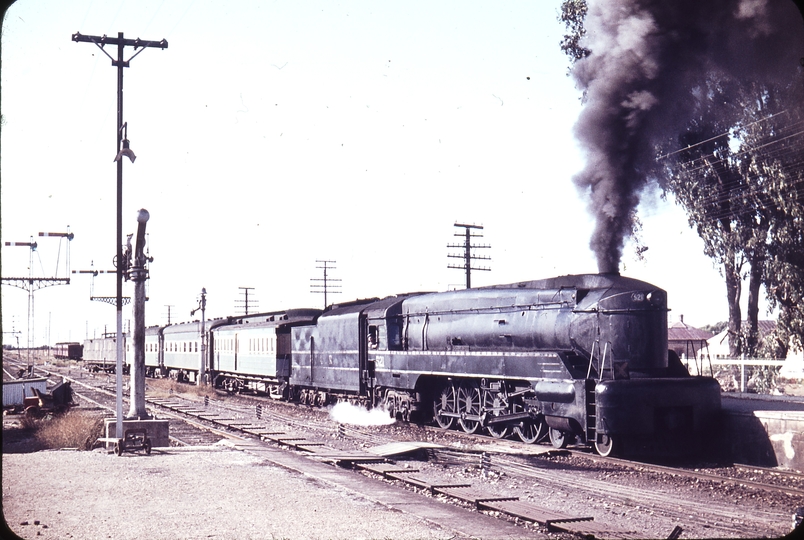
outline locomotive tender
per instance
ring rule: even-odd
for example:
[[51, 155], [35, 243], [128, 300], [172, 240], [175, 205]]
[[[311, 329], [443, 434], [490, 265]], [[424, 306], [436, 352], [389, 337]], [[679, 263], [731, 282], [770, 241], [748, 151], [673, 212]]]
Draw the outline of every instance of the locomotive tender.
[[[470, 434], [483, 430], [498, 438], [514, 434], [526, 443], [548, 439], [557, 448], [576, 440], [595, 447], [600, 454], [643, 453], [678, 454], [692, 452], [713, 427], [720, 409], [720, 385], [712, 378], [691, 376], [667, 346], [667, 303], [665, 291], [647, 283], [613, 274], [585, 274], [440, 293], [420, 293], [362, 300], [330, 306], [325, 310], [294, 310], [212, 321], [207, 328], [209, 344], [206, 366], [215, 384], [236, 391], [247, 386], [269, 392], [272, 396], [322, 406], [341, 399], [387, 409], [402, 420], [433, 421], [443, 428], [459, 427]], [[196, 322], [146, 330], [146, 363], [149, 373], [194, 378], [199, 366], [200, 324]]]

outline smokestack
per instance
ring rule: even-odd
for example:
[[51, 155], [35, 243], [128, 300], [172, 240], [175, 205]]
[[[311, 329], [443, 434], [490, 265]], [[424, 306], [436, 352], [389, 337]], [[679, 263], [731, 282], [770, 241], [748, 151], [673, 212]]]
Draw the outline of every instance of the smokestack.
[[577, 187], [589, 197], [589, 209], [597, 222], [589, 245], [597, 257], [599, 273], [618, 272], [625, 240], [632, 234], [635, 214], [643, 190], [656, 176], [656, 146], [677, 139], [692, 118], [697, 102], [709, 99], [705, 85], [710, 74], [737, 81], [789, 82], [799, 76], [798, 60], [804, 53], [804, 29], [795, 1], [756, 0], [590, 0], [585, 25], [587, 33], [583, 45], [592, 52], [573, 66], [573, 75], [584, 94], [584, 108], [575, 127], [575, 133], [586, 156], [586, 166], [573, 180]]

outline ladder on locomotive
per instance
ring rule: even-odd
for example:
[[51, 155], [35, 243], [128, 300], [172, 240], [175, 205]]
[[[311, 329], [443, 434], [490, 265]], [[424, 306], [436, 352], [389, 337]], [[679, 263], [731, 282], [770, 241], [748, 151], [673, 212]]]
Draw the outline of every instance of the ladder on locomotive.
[[597, 382], [593, 379], [586, 379], [585, 383], [586, 405], [586, 440], [587, 444], [593, 444], [596, 440], [597, 431], [596, 430], [597, 425], [596, 402], [596, 386]]

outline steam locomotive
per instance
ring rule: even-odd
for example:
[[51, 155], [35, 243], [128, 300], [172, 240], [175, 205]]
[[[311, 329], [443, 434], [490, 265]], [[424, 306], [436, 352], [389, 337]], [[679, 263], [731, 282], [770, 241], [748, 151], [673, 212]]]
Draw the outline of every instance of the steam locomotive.
[[[682, 454], [693, 452], [714, 427], [720, 408], [720, 387], [713, 378], [691, 376], [675, 355], [667, 349], [667, 293], [651, 284], [613, 274], [585, 274], [440, 293], [418, 293], [367, 299], [330, 306], [325, 310], [292, 310], [210, 321], [204, 333], [210, 345], [202, 357], [213, 384], [232, 390], [251, 388], [268, 392], [272, 397], [322, 406], [342, 399], [384, 409], [401, 420], [432, 421], [444, 429], [458, 427], [469, 434], [483, 430], [497, 438], [513, 435], [528, 443], [546, 440], [559, 449], [574, 441], [595, 447], [599, 454]], [[201, 362], [201, 327], [197, 322], [146, 329], [146, 371], [152, 375], [196, 379]]]

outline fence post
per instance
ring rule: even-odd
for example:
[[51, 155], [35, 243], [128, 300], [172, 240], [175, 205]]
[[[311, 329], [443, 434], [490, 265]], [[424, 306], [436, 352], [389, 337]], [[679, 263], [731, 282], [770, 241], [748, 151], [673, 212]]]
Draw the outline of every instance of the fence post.
[[741, 363], [740, 365], [741, 375], [740, 392], [743, 393], [745, 392], [745, 386], [746, 382], [745, 377], [745, 356], [744, 352], [741, 356]]

